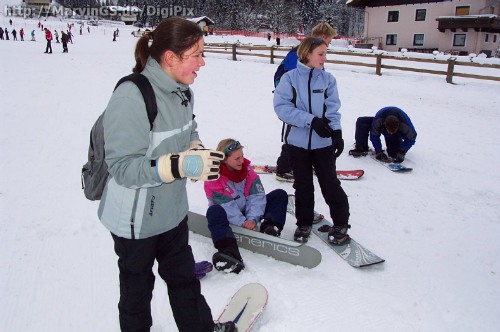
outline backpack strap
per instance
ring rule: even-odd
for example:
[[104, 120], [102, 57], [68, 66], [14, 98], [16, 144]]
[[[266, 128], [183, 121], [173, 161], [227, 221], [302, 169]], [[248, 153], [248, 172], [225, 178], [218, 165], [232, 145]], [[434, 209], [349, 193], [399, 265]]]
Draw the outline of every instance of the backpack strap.
[[128, 81], [132, 81], [139, 89], [144, 99], [147, 113], [150, 125], [150, 130], [152, 130], [154, 121], [158, 113], [157, 105], [156, 100], [155, 94], [152, 86], [148, 79], [144, 75], [137, 73], [133, 73], [120, 79], [116, 85], [115, 90], [118, 86], [124, 82]]

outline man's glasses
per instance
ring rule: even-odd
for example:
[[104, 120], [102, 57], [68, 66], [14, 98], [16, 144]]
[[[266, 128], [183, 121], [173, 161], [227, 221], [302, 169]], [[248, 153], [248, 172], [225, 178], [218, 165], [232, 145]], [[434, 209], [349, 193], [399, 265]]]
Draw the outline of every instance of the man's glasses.
[[234, 141], [229, 145], [227, 146], [225, 150], [225, 154], [227, 155], [234, 151], [235, 150], [239, 147], [240, 147], [240, 142], [238, 141]]

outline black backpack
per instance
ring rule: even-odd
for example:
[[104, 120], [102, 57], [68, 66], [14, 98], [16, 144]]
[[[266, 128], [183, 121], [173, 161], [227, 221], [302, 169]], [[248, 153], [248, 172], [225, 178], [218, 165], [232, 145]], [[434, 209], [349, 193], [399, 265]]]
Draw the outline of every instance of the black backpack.
[[[92, 128], [90, 134], [90, 143], [88, 151], [88, 161], [83, 165], [81, 174], [82, 188], [87, 199], [92, 200], [100, 200], [108, 177], [108, 168], [105, 161], [104, 138], [104, 130], [103, 125], [104, 111], [98, 118]], [[146, 77], [141, 74], [134, 73], [120, 79], [116, 85], [114, 90], [122, 83], [128, 81], [132, 81], [140, 90], [144, 99], [151, 130], [152, 130], [154, 121], [158, 113], [155, 94], [150, 82]]]

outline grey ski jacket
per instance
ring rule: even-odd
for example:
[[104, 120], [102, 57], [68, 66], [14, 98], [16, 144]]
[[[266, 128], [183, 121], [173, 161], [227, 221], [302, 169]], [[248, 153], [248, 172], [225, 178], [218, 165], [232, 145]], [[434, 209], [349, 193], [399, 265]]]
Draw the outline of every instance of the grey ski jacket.
[[104, 132], [106, 161], [110, 174], [100, 202], [98, 213], [100, 220], [109, 231], [118, 236], [131, 239], [143, 239], [160, 234], [176, 227], [186, 216], [189, 209], [186, 188], [186, 179], [180, 179], [167, 184], [162, 182], [157, 174], [156, 161], [162, 154], [175, 153], [187, 150], [191, 141], [199, 140], [196, 121], [193, 116], [193, 94], [187, 85], [176, 82], [165, 73], [156, 61], [150, 57], [142, 74], [149, 79], [154, 89], [158, 109], [158, 113], [151, 132], [143, 97], [137, 86], [131, 82], [125, 82], [118, 87], [113, 94], [106, 109], [104, 119]]

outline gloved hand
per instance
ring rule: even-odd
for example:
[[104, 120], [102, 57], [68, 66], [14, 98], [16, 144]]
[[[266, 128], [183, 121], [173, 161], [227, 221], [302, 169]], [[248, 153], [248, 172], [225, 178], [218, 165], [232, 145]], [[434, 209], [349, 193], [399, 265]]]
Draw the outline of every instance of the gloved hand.
[[181, 152], [177, 154], [170, 154], [162, 155], [157, 161], [157, 171], [160, 178], [163, 182], [168, 183], [172, 182], [176, 179], [185, 178], [185, 177], [196, 180], [211, 181], [219, 178], [219, 169], [220, 161], [224, 159], [224, 153], [214, 150], [193, 148], [189, 150]]
[[[205, 148], [203, 144], [200, 140], [195, 140], [190, 142], [189, 150], [199, 149], [203, 149]], [[195, 183], [199, 180], [194, 179], [190, 179], [192, 183]]]
[[332, 134], [332, 145], [334, 149], [334, 154], [335, 158], [338, 158], [340, 156], [344, 149], [344, 141], [342, 137], [342, 131], [340, 130], [334, 130]]
[[395, 163], [402, 163], [404, 161], [405, 157], [406, 151], [405, 151], [401, 149], [399, 149], [395, 159], [392, 161]]
[[312, 120], [311, 124], [311, 128], [321, 137], [324, 138], [331, 137], [333, 134], [333, 129], [329, 126], [330, 120], [325, 118], [320, 118], [316, 117]]
[[380, 150], [382, 151], [376, 152], [376, 159], [381, 161], [384, 162], [391, 162], [391, 160], [384, 152], [384, 150]]

